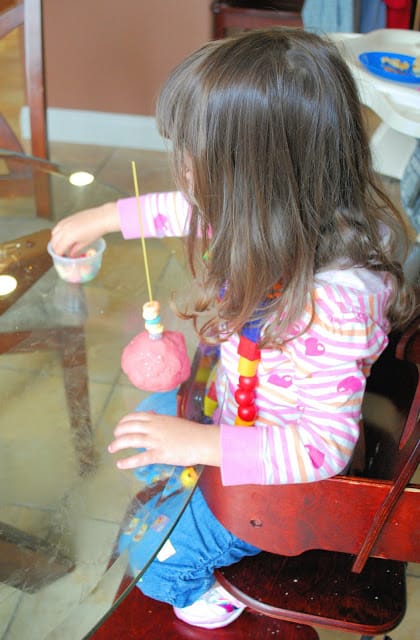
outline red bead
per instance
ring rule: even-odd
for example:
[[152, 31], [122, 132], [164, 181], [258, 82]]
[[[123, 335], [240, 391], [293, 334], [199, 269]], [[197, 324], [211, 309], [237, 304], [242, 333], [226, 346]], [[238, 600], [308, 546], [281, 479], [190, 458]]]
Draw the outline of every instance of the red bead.
[[239, 376], [239, 387], [243, 389], [255, 389], [258, 383], [258, 377], [256, 376], [250, 376], [252, 377], [244, 376]]
[[256, 343], [242, 335], [241, 334], [239, 341], [237, 351], [239, 355], [246, 358], [251, 361], [260, 360], [261, 352]]
[[255, 398], [255, 394], [252, 389], [248, 389], [238, 388], [235, 393], [234, 396], [237, 403], [242, 406], [247, 405], [253, 404]]
[[255, 419], [257, 412], [256, 406], [254, 405], [248, 405], [246, 406], [239, 406], [238, 409], [238, 415], [242, 420], [247, 421], [252, 421]]
[[216, 386], [214, 382], [212, 382], [208, 390], [206, 395], [212, 400], [217, 401], [217, 399]]

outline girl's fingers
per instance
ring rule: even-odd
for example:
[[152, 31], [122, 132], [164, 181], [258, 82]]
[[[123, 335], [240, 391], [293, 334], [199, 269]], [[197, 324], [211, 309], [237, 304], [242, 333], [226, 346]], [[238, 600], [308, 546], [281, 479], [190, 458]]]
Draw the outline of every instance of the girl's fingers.
[[150, 422], [157, 415], [153, 412], [134, 412], [126, 415], [120, 420], [119, 424], [127, 422], [137, 421], [146, 422]]
[[146, 413], [135, 413], [133, 414], [129, 414], [120, 420], [116, 427], [114, 431], [114, 435], [117, 436], [133, 433], [148, 432], [147, 427], [151, 420], [151, 416]]
[[150, 439], [143, 434], [129, 434], [120, 436], [113, 441], [108, 445], [108, 452], [113, 453], [126, 449], [135, 448], [147, 448], [148, 442], [150, 448]]
[[66, 253], [68, 256], [72, 257], [76, 257], [83, 252], [84, 247], [85, 246], [78, 242], [75, 242], [67, 248]]
[[54, 229], [51, 236], [51, 240], [54, 251], [59, 255], [67, 255], [73, 257], [77, 255], [81, 251], [82, 247], [78, 241], [74, 241], [70, 238], [65, 238], [67, 237], [60, 232], [61, 231], [54, 233]]
[[116, 466], [120, 469], [132, 469], [144, 466], [149, 463], [145, 459], [145, 453], [140, 453], [117, 461]]

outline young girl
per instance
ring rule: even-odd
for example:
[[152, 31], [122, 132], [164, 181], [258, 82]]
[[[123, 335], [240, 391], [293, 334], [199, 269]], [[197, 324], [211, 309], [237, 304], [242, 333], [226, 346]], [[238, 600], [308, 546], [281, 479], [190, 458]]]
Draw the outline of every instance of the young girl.
[[[181, 192], [141, 196], [141, 207], [147, 236], [188, 234], [188, 256], [201, 293], [184, 316], [194, 319], [200, 338], [221, 342], [221, 354], [216, 383], [218, 406], [213, 425], [201, 425], [176, 417], [143, 412], [131, 413], [120, 420], [108, 450], [113, 453], [129, 448], [143, 448], [142, 452], [117, 462], [122, 470], [154, 463], [219, 465], [224, 484], [311, 483], [345, 471], [358, 439], [362, 397], [371, 365], [385, 348], [389, 330], [408, 319], [414, 304], [395, 251], [404, 234], [402, 221], [375, 181], [356, 88], [349, 70], [332, 44], [303, 30], [278, 29], [248, 32], [228, 39], [208, 43], [181, 63], [167, 80], [158, 101], [157, 116], [160, 132], [173, 143], [175, 176]], [[259, 550], [233, 536], [214, 518], [198, 489], [171, 537], [173, 555], [162, 562], [155, 559], [138, 586], [149, 596], [174, 604], [176, 616], [194, 625], [212, 628], [227, 625], [241, 613], [244, 607], [214, 582], [213, 570]], [[126, 199], [81, 212], [59, 222], [52, 232], [53, 247], [59, 253], [75, 253], [103, 233], [120, 230], [126, 239], [140, 236], [135, 199]]]

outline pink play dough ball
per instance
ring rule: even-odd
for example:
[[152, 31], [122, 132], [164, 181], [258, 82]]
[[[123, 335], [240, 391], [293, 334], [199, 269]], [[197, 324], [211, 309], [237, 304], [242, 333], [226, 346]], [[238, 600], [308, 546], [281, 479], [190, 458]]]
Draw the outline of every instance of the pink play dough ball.
[[164, 331], [162, 337], [156, 340], [151, 339], [147, 331], [143, 331], [132, 339], [130, 343], [124, 349], [121, 360], [122, 369], [133, 385], [140, 389], [151, 392], [168, 391], [174, 389], [189, 377], [191, 370], [184, 337], [180, 332]]

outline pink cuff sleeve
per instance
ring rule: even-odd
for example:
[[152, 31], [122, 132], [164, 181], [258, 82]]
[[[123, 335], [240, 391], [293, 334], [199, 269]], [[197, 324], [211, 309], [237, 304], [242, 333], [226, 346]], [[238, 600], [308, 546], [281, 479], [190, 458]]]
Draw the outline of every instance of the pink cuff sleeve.
[[140, 214], [145, 238], [156, 237], [182, 237], [188, 234], [188, 230], [191, 211], [191, 207], [183, 194], [179, 192], [164, 192], [144, 194], [140, 196], [140, 211], [135, 197], [121, 199], [117, 201], [117, 207], [121, 232], [125, 239], [139, 238], [141, 234], [140, 221]]
[[[136, 197], [131, 197], [118, 200], [117, 203], [117, 208], [119, 216], [121, 232], [125, 240], [126, 239], [140, 238], [140, 228]], [[142, 195], [140, 198], [140, 204], [142, 207]]]
[[260, 452], [260, 428], [256, 427], [242, 427], [222, 424], [220, 425], [221, 449], [221, 470], [222, 482], [224, 486], [244, 484], [265, 484]]

